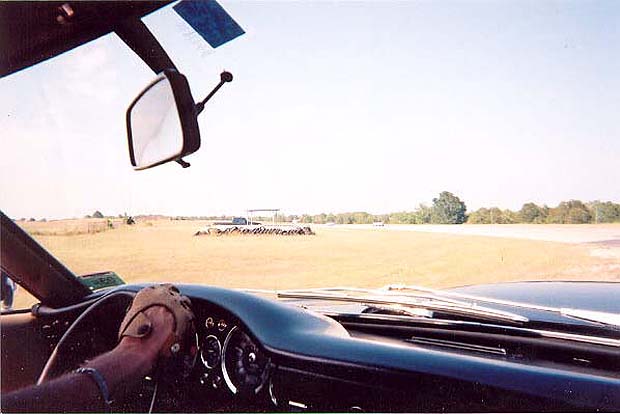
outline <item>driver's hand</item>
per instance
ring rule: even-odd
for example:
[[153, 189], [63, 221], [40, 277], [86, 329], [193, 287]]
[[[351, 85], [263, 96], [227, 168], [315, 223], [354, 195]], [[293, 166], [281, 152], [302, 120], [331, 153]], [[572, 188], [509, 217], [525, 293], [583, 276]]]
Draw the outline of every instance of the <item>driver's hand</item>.
[[137, 294], [120, 327], [119, 334], [120, 341], [119, 346], [140, 346], [140, 352], [144, 352], [154, 364], [159, 357], [168, 357], [184, 351], [188, 344], [186, 338], [194, 333], [194, 315], [190, 308], [191, 304], [188, 298], [182, 295], [176, 287], [170, 284], [164, 284], [147, 287], [143, 289]]
[[168, 356], [170, 353], [169, 348], [171, 340], [174, 336], [174, 331], [175, 323], [173, 314], [165, 307], [161, 306], [153, 306], [143, 311], [144, 315], [149, 321], [151, 325], [149, 334], [143, 337], [122, 336], [119, 346], [139, 347], [140, 351], [146, 355], [153, 365], [160, 356]]

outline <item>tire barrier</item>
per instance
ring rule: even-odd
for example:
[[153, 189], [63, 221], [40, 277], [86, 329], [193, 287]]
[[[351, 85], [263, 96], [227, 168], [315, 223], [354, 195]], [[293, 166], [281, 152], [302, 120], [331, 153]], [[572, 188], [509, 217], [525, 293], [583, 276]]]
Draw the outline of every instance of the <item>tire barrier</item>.
[[261, 226], [257, 227], [237, 226], [228, 226], [224, 228], [212, 227], [195, 232], [194, 236], [210, 235], [211, 236], [236, 235], [279, 235], [283, 236], [300, 235], [315, 235], [314, 231], [308, 226], [291, 227]]

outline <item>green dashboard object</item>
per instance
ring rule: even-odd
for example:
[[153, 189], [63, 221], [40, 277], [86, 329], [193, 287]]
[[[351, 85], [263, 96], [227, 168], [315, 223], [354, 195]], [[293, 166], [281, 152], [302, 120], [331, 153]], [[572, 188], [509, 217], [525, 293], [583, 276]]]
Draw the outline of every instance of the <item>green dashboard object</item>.
[[87, 287], [92, 291], [121, 285], [125, 284], [121, 277], [112, 271], [105, 271], [107, 272], [92, 273], [94, 274], [81, 275], [79, 278], [80, 282]]

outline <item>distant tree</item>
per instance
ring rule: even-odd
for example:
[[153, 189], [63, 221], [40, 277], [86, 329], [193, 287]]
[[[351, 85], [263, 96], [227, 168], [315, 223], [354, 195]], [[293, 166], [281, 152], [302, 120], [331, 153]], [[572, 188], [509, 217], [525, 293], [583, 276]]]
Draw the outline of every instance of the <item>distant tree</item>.
[[620, 222], [620, 204], [616, 204], [612, 202], [607, 202], [593, 201], [595, 202], [588, 203], [587, 206], [591, 212], [592, 216], [592, 222], [597, 223], [603, 223]]
[[515, 212], [508, 209], [506, 209], [502, 211], [502, 223], [500, 224], [509, 224], [518, 223], [520, 222], [518, 212]]
[[415, 224], [426, 224], [431, 223], [433, 211], [433, 209], [421, 203], [418, 208], [414, 211], [413, 216], [413, 220]]
[[566, 223], [571, 224], [575, 224], [590, 223], [592, 220], [592, 215], [586, 206], [580, 201], [573, 200], [569, 202], [570, 206], [568, 212]]
[[465, 222], [466, 218], [466, 205], [456, 196], [449, 192], [445, 191], [440, 193], [439, 197], [433, 199], [433, 204], [431, 216], [431, 222], [441, 224], [461, 224]]
[[30, 222], [34, 222], [37, 221], [33, 218], [29, 218], [28, 222], [29, 221]]
[[547, 220], [548, 208], [539, 206], [534, 203], [525, 203], [519, 211], [518, 214], [519, 221], [526, 223], [543, 223]]
[[46, 218], [42, 218], [38, 221], [43, 222], [47, 222]]
[[386, 223], [388, 223], [390, 218], [389, 214], [381, 214], [383, 215], [379, 215], [374, 218], [374, 221], [378, 221]]
[[489, 209], [485, 208], [481, 208], [471, 213], [470, 213], [467, 219], [467, 223], [472, 224], [490, 224], [491, 222], [490, 218]]
[[413, 211], [404, 211], [381, 215], [372, 216], [372, 221], [379, 221], [388, 222], [394, 224], [427, 224], [431, 222], [432, 214], [432, 208], [420, 203], [418, 208]]
[[371, 224], [374, 220], [373, 216], [366, 212], [353, 212], [355, 213], [351, 213], [351, 217], [353, 224]]
[[548, 223], [565, 224], [576, 224], [589, 223], [592, 219], [592, 215], [583, 202], [579, 200], [562, 201], [557, 207], [550, 209], [546, 220]]
[[409, 224], [409, 222], [407, 219], [409, 213], [405, 212], [395, 212], [390, 214], [389, 215], [389, 222], [395, 224]]
[[101, 212], [97, 210], [98, 211], [95, 211], [92, 215], [93, 218], [104, 218], [104, 216]]
[[502, 210], [497, 207], [493, 207], [489, 209], [485, 208], [481, 208], [469, 214], [467, 219], [467, 223], [472, 224], [509, 224], [518, 222], [518, 214], [508, 209]]
[[491, 223], [496, 224], [509, 224], [514, 223], [518, 221], [517, 214], [508, 209], [502, 210], [497, 207], [492, 207], [489, 211], [489, 218]]
[[561, 202], [558, 206], [550, 208], [547, 218], [546, 222], [552, 224], [562, 224], [566, 223], [566, 219], [568, 215], [568, 207], [566, 202]]
[[505, 223], [502, 210], [497, 207], [493, 207], [489, 209], [489, 217], [490, 223], [495, 224], [503, 224]]

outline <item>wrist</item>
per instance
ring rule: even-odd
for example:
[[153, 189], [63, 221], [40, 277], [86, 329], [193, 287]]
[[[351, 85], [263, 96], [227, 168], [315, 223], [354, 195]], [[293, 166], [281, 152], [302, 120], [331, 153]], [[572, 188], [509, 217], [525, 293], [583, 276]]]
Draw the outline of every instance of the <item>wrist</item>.
[[130, 361], [141, 374], [147, 374], [154, 366], [158, 356], [158, 350], [146, 345], [144, 340], [138, 338], [124, 337], [113, 351], [121, 357]]
[[110, 411], [111, 407], [112, 401], [110, 397], [110, 393], [109, 388], [105, 379], [103, 375], [96, 368], [90, 367], [80, 367], [73, 372], [80, 375], [85, 375], [92, 379], [95, 384], [99, 390], [101, 400]]
[[83, 365], [87, 368], [94, 368], [100, 372], [106, 381], [109, 389], [110, 395], [114, 396], [119, 387], [124, 383], [129, 383], [142, 377], [150, 372], [156, 359], [147, 351], [142, 348], [138, 342], [122, 340], [113, 350], [94, 359]]

